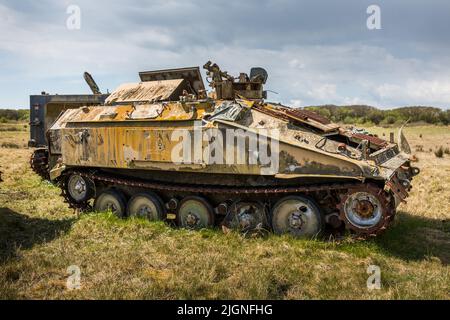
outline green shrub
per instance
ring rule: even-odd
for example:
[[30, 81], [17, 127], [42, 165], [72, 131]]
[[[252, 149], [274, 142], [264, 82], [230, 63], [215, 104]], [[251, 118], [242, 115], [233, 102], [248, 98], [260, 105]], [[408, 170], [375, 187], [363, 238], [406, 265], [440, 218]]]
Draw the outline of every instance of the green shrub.
[[344, 121], [343, 119], [344, 124], [355, 124], [355, 118], [351, 117], [352, 116], [348, 116], [346, 117], [345, 117]]

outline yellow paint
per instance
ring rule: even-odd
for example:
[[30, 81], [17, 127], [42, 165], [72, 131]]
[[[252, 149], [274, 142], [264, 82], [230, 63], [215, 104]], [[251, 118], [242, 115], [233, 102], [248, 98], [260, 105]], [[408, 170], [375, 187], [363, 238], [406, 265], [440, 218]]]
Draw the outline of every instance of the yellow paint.
[[[62, 117], [54, 127], [61, 131], [61, 147], [62, 161], [67, 166], [77, 166], [153, 170], [241, 174], [247, 174], [258, 175], [263, 174], [259, 164], [249, 164], [248, 150], [245, 151], [246, 163], [236, 164], [227, 164], [225, 160], [220, 164], [213, 164], [193, 161], [186, 164], [177, 164], [172, 161], [172, 151], [181, 144], [179, 140], [171, 141], [173, 131], [183, 129], [189, 131], [194, 138], [194, 122], [203, 118], [206, 113], [211, 112], [214, 106], [211, 102], [191, 103], [172, 102], [163, 104], [164, 108], [159, 116], [149, 119], [130, 120], [129, 116], [135, 107], [128, 105], [91, 107], [76, 111], [69, 117]], [[320, 150], [312, 150], [314, 143], [306, 145], [300, 143], [292, 137], [287, 128], [279, 137], [280, 166], [278, 172], [263, 173], [265, 174], [300, 175], [313, 175], [323, 174], [356, 177], [362, 177], [361, 166], [354, 160], [345, 158], [340, 155], [332, 155]], [[219, 128], [227, 128], [248, 130], [258, 133], [256, 129], [233, 122], [219, 121], [207, 123], [202, 129]], [[209, 142], [201, 141], [202, 155]], [[246, 100], [244, 102], [250, 109], [254, 102]], [[99, 116], [103, 114], [112, 115], [106, 120]], [[268, 120], [273, 118], [266, 115], [260, 115]], [[88, 136], [85, 140], [81, 139], [82, 135]], [[195, 142], [191, 141], [192, 147]]]

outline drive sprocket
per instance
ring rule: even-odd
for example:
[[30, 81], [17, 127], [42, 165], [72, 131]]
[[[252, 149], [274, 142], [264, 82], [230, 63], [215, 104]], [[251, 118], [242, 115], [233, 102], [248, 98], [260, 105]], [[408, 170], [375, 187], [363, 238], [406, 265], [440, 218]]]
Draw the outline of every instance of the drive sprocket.
[[340, 196], [341, 200], [337, 207], [340, 213], [340, 219], [345, 223], [346, 227], [354, 232], [357, 236], [368, 237], [377, 236], [385, 230], [392, 221], [395, 214], [395, 207], [393, 204], [393, 196], [386, 192], [381, 188], [373, 184], [362, 184], [350, 188]]

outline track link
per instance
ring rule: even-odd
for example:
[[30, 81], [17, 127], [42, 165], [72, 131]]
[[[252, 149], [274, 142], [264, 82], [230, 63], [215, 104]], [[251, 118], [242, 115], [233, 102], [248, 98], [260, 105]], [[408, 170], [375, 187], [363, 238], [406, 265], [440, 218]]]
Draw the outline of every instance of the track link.
[[38, 149], [33, 152], [30, 158], [30, 165], [34, 172], [39, 175], [42, 179], [47, 180], [51, 179], [50, 178], [49, 174], [48, 155], [48, 150], [43, 148], [42, 149]]

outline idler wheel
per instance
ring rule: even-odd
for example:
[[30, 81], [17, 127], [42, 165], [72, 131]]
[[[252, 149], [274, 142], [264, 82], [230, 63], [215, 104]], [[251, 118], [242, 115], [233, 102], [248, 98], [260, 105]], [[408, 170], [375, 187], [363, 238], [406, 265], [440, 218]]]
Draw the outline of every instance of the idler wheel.
[[87, 201], [91, 199], [95, 194], [95, 185], [92, 180], [86, 177], [76, 173], [69, 175], [66, 181], [66, 190], [68, 194], [73, 201], [77, 203], [82, 203]]
[[207, 200], [201, 197], [195, 196], [188, 196], [182, 200], [179, 206], [177, 215], [178, 225], [181, 227], [191, 229], [199, 229], [209, 227], [214, 224], [214, 218], [213, 209]]
[[133, 217], [145, 218], [151, 221], [155, 221], [162, 220], [164, 215], [164, 210], [162, 204], [162, 200], [156, 194], [147, 192], [134, 195], [130, 200], [127, 207], [127, 212], [128, 216]]
[[302, 238], [311, 238], [318, 235], [321, 231], [323, 226], [323, 218], [319, 208], [315, 202], [311, 199], [303, 196], [288, 196], [278, 201], [274, 206], [272, 210], [272, 226], [275, 234], [290, 234], [295, 237]]

